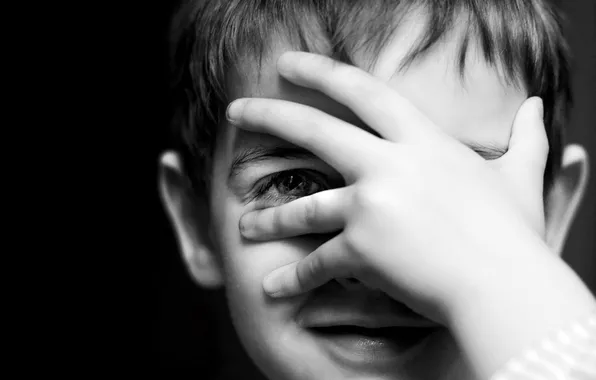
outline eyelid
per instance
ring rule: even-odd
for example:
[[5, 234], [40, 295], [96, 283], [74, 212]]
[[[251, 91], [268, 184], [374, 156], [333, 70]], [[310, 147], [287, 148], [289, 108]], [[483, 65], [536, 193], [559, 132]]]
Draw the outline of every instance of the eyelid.
[[263, 178], [272, 174], [289, 170], [306, 169], [317, 171], [334, 180], [337, 178], [343, 181], [343, 177], [332, 167], [320, 159], [295, 159], [289, 160], [281, 158], [274, 158], [260, 162], [258, 165], [250, 165], [236, 175], [232, 181], [228, 182], [228, 186], [237, 197], [241, 199], [245, 198], [252, 190], [255, 184]]

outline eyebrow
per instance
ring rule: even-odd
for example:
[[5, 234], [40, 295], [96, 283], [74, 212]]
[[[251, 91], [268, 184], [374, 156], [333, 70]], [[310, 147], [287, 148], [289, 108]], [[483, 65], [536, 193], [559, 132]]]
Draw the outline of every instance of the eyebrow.
[[316, 155], [309, 151], [298, 146], [268, 146], [258, 145], [247, 149], [243, 149], [240, 153], [235, 156], [232, 162], [228, 181], [232, 180], [249, 166], [254, 165], [260, 162], [268, 160], [272, 158], [277, 158], [291, 160], [296, 160], [301, 159], [306, 160], [319, 159]]
[[[298, 146], [266, 146], [260, 145], [244, 149], [233, 158], [227, 182], [231, 181], [249, 166], [255, 165], [260, 162], [275, 158], [291, 160], [308, 160], [319, 159], [316, 155], [309, 151]], [[465, 142], [464, 144], [486, 160], [493, 160], [498, 158], [505, 154], [507, 150], [506, 148], [490, 144], [482, 144], [475, 142]]]

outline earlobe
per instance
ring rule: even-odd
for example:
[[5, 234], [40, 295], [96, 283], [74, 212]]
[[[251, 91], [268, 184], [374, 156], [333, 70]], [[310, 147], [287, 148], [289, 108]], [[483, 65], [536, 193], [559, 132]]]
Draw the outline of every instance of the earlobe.
[[550, 249], [557, 254], [561, 256], [564, 247], [565, 241], [581, 202], [588, 182], [589, 164], [589, 158], [584, 148], [578, 145], [573, 144], [566, 147], [563, 154], [561, 170], [554, 179], [553, 184], [548, 194], [545, 206], [546, 222], [546, 240]]
[[192, 191], [184, 174], [180, 157], [175, 152], [166, 152], [159, 159], [159, 190], [164, 207], [174, 230], [182, 256], [193, 278], [201, 287], [214, 288], [221, 286], [223, 282], [222, 270], [216, 257], [213, 241], [214, 236], [210, 230], [208, 208], [204, 199], [199, 199]]

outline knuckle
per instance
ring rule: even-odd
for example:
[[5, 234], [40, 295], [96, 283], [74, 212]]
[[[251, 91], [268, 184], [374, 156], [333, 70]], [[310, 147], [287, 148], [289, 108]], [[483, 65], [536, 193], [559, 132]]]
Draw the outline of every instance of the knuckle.
[[316, 222], [318, 216], [319, 208], [317, 198], [313, 196], [306, 198], [302, 209], [302, 223], [306, 226], [314, 226]]
[[320, 119], [320, 115], [312, 110], [305, 110], [305, 113], [301, 119], [301, 123], [303, 130], [303, 140], [306, 145], [309, 146], [315, 145], [321, 138], [321, 130], [319, 121]]
[[247, 99], [242, 110], [242, 118], [247, 119], [253, 119], [257, 118], [261, 114], [259, 111], [259, 104], [252, 99], [248, 100]]
[[330, 75], [327, 76], [327, 83], [344, 83], [348, 88], [356, 90], [363, 87], [362, 81], [362, 77], [363, 73], [357, 68], [353, 66], [343, 63], [339, 62], [335, 62], [332, 66]]
[[354, 67], [344, 63], [338, 63], [334, 65], [333, 72], [334, 76], [335, 76], [339, 79], [344, 79], [353, 78], [357, 72], [355, 68]]
[[265, 102], [260, 99], [252, 99], [247, 102], [245, 106], [243, 111], [244, 117], [256, 123], [263, 124], [267, 125], [277, 118], [278, 112], [283, 112], [282, 105], [276, 105], [275, 107], [270, 104], [270, 102]]
[[388, 203], [388, 196], [386, 191], [382, 190], [382, 186], [363, 186], [355, 193], [354, 198], [355, 205], [362, 210], [368, 210], [382, 208], [386, 207]]
[[[342, 87], [350, 93], [357, 94], [362, 98], [367, 99], [367, 102], [373, 104], [383, 104], [387, 103], [387, 99], [392, 95], [392, 92], [386, 91], [386, 84], [382, 82], [377, 78], [362, 70], [356, 67], [344, 64], [343, 64], [335, 70], [334, 75], [329, 76], [329, 81], [335, 83], [342, 83]], [[384, 111], [383, 109], [379, 109], [379, 111]]]
[[320, 274], [321, 269], [322, 271], [322, 266], [320, 265], [320, 261], [319, 256], [315, 256], [310, 260], [308, 261], [306, 274], [308, 275], [308, 278], [313, 278], [318, 274]]
[[298, 124], [301, 129], [301, 142], [306, 148], [317, 145], [321, 140], [326, 138], [325, 128], [323, 128], [328, 121], [329, 116], [321, 111], [309, 106], [302, 106], [298, 107], [289, 107], [288, 112], [284, 116], [284, 121]]
[[363, 249], [366, 249], [366, 236], [368, 235], [362, 233], [362, 229], [353, 227], [351, 228], [346, 228], [344, 231], [345, 245], [349, 248], [347, 254], [353, 255], [359, 252], [362, 252]]
[[257, 112], [257, 116], [260, 122], [265, 123], [269, 121], [273, 120], [277, 117], [278, 108], [274, 108], [270, 105], [265, 103], [266, 104], [261, 104], [258, 108]]
[[275, 235], [281, 233], [283, 229], [282, 219], [283, 217], [280, 207], [275, 207], [268, 209], [271, 214], [271, 218], [272, 222], [270, 227], [271, 231], [270, 230], [271, 234]]
[[317, 277], [320, 277], [324, 269], [320, 262], [319, 256], [314, 256], [304, 262], [300, 271], [297, 272], [297, 285], [300, 289], [305, 290], [309, 288], [309, 284]]

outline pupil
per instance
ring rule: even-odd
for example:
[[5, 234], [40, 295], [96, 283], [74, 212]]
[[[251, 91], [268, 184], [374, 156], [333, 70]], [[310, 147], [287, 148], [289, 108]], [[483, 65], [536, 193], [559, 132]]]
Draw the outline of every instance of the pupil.
[[282, 181], [282, 185], [285, 189], [289, 190], [293, 190], [300, 186], [303, 182], [299, 180], [301, 179], [295, 177], [297, 176], [291, 175], [287, 177]]

